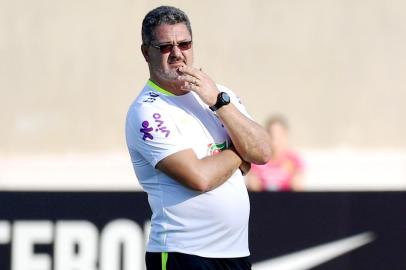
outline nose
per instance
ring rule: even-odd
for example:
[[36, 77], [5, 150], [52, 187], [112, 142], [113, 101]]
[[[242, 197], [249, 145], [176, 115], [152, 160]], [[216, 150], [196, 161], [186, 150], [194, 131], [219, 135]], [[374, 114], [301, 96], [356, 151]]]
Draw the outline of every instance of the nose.
[[182, 52], [177, 45], [174, 45], [172, 48], [171, 55], [177, 57], [181, 56], [182, 54]]

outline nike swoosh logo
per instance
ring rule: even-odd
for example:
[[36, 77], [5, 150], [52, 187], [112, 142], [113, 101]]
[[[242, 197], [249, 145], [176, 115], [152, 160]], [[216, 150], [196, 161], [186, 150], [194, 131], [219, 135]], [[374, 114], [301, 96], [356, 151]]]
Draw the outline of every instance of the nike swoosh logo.
[[302, 270], [310, 269], [321, 264], [367, 244], [375, 240], [375, 234], [372, 232], [366, 232], [349, 237], [313, 247], [278, 257], [268, 260], [253, 264], [252, 269], [255, 270]]

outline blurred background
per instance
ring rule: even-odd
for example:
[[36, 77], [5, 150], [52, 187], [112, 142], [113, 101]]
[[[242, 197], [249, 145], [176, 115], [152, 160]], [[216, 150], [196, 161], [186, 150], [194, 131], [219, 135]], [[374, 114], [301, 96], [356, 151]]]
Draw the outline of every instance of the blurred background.
[[185, 11], [191, 19], [194, 37], [195, 65], [201, 67], [219, 83], [227, 86], [238, 93], [251, 115], [262, 125], [271, 114], [283, 114], [289, 120], [291, 144], [303, 158], [306, 170], [303, 179], [303, 191], [328, 190], [406, 190], [406, 106], [402, 106], [406, 97], [406, 18], [404, 14], [406, 2], [398, 0], [384, 1], [317, 0], [303, 1], [288, 0], [216, 1], [197, 1], [86, 0], [80, 1], [54, 0], [0, 0], [0, 190], [136, 190], [140, 188], [134, 174], [125, 143], [124, 124], [127, 109], [148, 79], [148, 70], [140, 51], [142, 18], [150, 9], [162, 4], [174, 5]]
[[[148, 69], [140, 51], [142, 19], [148, 11], [162, 4], [177, 6], [186, 12], [191, 19], [194, 39], [195, 66], [200, 67], [215, 80], [236, 92], [254, 119], [265, 126], [271, 115], [282, 115], [289, 125], [289, 148], [295, 156], [285, 168], [295, 163], [300, 170], [300, 192], [251, 192], [250, 245], [254, 270], [276, 269], [293, 270], [318, 269], [328, 270], [355, 269], [405, 269], [406, 155], [406, 75], [406, 2], [399, 0], [307, 0], [176, 1], [106, 0], [0, 0], [0, 268], [15, 270], [41, 269], [48, 270], [143, 269], [144, 244], [148, 236], [150, 212], [145, 193], [141, 189], [135, 176], [125, 142], [124, 125], [127, 109], [148, 80]], [[251, 190], [262, 190], [255, 185]]]

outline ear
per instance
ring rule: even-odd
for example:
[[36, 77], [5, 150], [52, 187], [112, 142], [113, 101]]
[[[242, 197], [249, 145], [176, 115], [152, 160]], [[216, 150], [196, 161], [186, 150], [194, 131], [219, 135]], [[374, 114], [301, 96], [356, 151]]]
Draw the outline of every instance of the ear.
[[146, 62], [150, 62], [149, 61], [148, 46], [144, 44], [141, 45], [141, 50], [143, 55]]

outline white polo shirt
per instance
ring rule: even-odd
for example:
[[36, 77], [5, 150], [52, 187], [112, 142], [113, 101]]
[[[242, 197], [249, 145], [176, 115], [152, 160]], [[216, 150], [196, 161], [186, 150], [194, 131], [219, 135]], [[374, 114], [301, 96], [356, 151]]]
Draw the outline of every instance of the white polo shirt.
[[[249, 199], [241, 171], [237, 170], [225, 183], [211, 191], [203, 193], [191, 190], [155, 168], [156, 164], [164, 158], [172, 154], [185, 149], [193, 149], [199, 159], [212, 155], [224, 148], [228, 147], [230, 140], [226, 130], [214, 113], [200, 99], [193, 91], [181, 96], [176, 96], [161, 88], [149, 80], [146, 85], [129, 109], [126, 122], [126, 138], [129, 151], [135, 172], [140, 183], [148, 195], [148, 199], [153, 213], [151, 223], [151, 229], [149, 241], [146, 250], [150, 252], [178, 252], [206, 257], [220, 258], [243, 257], [249, 255], [248, 240]], [[233, 92], [223, 86], [218, 85], [219, 90], [228, 93], [233, 104], [243, 113], [248, 116], [247, 112]]]

